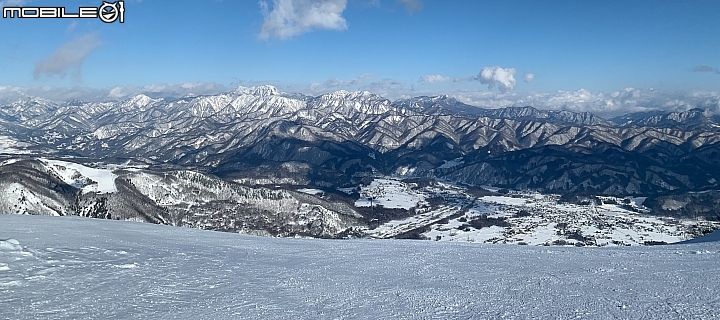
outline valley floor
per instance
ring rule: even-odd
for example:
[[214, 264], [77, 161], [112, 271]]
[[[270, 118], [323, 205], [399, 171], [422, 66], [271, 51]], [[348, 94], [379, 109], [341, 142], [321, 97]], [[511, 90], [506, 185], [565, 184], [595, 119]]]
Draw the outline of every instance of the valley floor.
[[267, 318], [304, 319], [335, 318], [406, 319], [532, 319], [536, 318], [645, 319], [717, 319], [720, 315], [720, 242], [645, 247], [612, 247], [596, 248], [520, 246], [402, 240], [335, 240], [268, 238], [139, 223], [68, 217], [0, 215], [0, 318], [22, 319], [53, 318], [131, 319], [164, 318], [204, 319]]
[[[415, 214], [406, 218], [388, 221], [373, 229], [365, 230], [366, 235], [373, 238], [412, 238], [441, 241], [533, 245], [620, 246], [646, 245], [674, 243], [696, 238], [720, 228], [720, 222], [701, 219], [653, 216], [648, 214], [651, 210], [641, 205], [645, 198], [595, 197], [584, 205], [562, 202], [559, 195], [516, 190], [499, 193], [497, 188], [485, 187], [484, 193], [494, 194], [473, 195], [473, 190], [442, 182], [423, 187], [392, 177], [377, 178], [368, 186], [361, 186], [361, 195], [356, 204], [368, 204], [366, 195], [374, 195], [374, 204], [392, 208], [415, 208]], [[441, 205], [432, 208], [428, 205], [428, 199], [441, 199]]]

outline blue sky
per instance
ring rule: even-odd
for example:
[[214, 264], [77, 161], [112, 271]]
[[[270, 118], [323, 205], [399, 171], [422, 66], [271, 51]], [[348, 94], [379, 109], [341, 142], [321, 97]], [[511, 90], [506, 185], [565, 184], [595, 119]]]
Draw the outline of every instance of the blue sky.
[[[285, 90], [311, 93], [342, 89], [365, 89], [392, 96], [463, 91], [502, 93], [544, 92], [588, 90], [592, 92], [619, 92], [627, 88], [655, 88], [667, 91], [718, 91], [720, 85], [720, 1], [616, 1], [534, 1], [330, 0], [187, 1], [127, 0], [125, 4], [125, 24], [107, 24], [95, 19], [0, 19], [0, 86], [105, 88], [180, 83], [213, 83], [223, 86], [271, 84]], [[1, 5], [48, 6], [66, 5], [69, 11], [80, 6], [98, 6], [101, 1], [34, 1], [4, 0]]]

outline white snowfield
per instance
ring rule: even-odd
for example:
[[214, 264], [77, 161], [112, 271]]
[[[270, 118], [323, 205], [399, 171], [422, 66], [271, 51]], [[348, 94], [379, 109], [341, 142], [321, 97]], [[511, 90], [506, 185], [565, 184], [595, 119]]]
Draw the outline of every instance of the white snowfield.
[[64, 217], [0, 215], [0, 319], [432, 319], [718, 319], [720, 315], [720, 244], [716, 242], [647, 247], [615, 247], [593, 248], [514, 246], [403, 240], [333, 240], [268, 238], [130, 222]]
[[[467, 242], [503, 244], [604, 246], [618, 246], [645, 245], [655, 243], [674, 243], [698, 237], [698, 229], [714, 230], [720, 228], [720, 222], [697, 219], [663, 217], [648, 215], [649, 210], [641, 205], [645, 199], [640, 197], [631, 198], [597, 197], [608, 203], [581, 205], [562, 203], [559, 195], [515, 190], [508, 194], [472, 196], [466, 188], [441, 182], [423, 188], [412, 182], [404, 182], [395, 176], [381, 179], [376, 177], [370, 185], [360, 187], [360, 198], [355, 202], [355, 206], [369, 206], [372, 198], [372, 204], [392, 208], [415, 209], [412, 216], [384, 222], [376, 228], [363, 231], [369, 236], [375, 238], [392, 238], [413, 232], [421, 238], [439, 241]], [[483, 216], [501, 220], [498, 225], [484, 226], [473, 225], [472, 220], [483, 220]], [[431, 206], [427, 199], [442, 199], [444, 204]], [[497, 192], [499, 188], [483, 187], [488, 190]]]
[[54, 160], [39, 158], [40, 161], [48, 165], [48, 168], [54, 171], [66, 183], [75, 187], [82, 188], [84, 192], [92, 192], [109, 193], [117, 191], [114, 180], [118, 177], [111, 170], [105, 169], [100, 169], [88, 167], [77, 163], [59, 160]]
[[424, 199], [423, 195], [410, 189], [405, 183], [392, 179], [378, 179], [373, 180], [369, 186], [362, 186], [360, 192], [360, 198], [354, 202], [356, 207], [369, 207], [379, 205], [389, 209], [398, 208], [409, 209], [418, 205], [418, 203]]

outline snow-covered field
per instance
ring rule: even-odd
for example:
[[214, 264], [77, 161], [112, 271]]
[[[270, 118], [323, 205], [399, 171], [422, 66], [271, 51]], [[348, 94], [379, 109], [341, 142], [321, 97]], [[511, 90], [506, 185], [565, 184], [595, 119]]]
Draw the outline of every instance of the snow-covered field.
[[324, 191], [319, 189], [309, 188], [301, 188], [296, 191], [312, 195], [320, 195], [324, 193]]
[[[599, 197], [586, 205], [560, 203], [560, 195], [544, 194], [531, 191], [514, 191], [504, 194], [473, 196], [466, 188], [440, 182], [422, 188], [414, 183], [406, 183], [396, 178], [388, 177], [383, 179], [376, 179], [368, 186], [362, 186], [361, 197], [354, 205], [359, 206], [369, 206], [368, 194], [374, 196], [373, 205], [379, 204], [391, 208], [414, 208], [416, 214], [410, 217], [385, 222], [376, 228], [364, 231], [368, 236], [376, 238], [393, 238], [411, 231], [419, 233], [420, 238], [441, 241], [541, 245], [616, 246], [640, 245], [678, 242], [698, 237], [698, 230], [713, 230], [720, 227], [720, 222], [694, 219], [680, 219], [647, 215], [648, 209], [641, 205], [645, 198], [631, 198]], [[428, 199], [442, 199], [442, 204], [434, 207], [428, 206]], [[485, 187], [489, 191], [498, 192], [497, 188]], [[594, 203], [599, 200], [608, 203]]]
[[[505, 196], [490, 196], [480, 197], [473, 207], [463, 216], [452, 219], [446, 224], [433, 225], [430, 231], [424, 234], [427, 238], [442, 241], [454, 241], [504, 243], [518, 243], [532, 245], [541, 245], [565, 243], [569, 245], [611, 246], [640, 245], [657, 242], [672, 243], [692, 239], [691, 231], [698, 226], [717, 226], [719, 222], [688, 219], [677, 219], [651, 216], [631, 211], [614, 204], [592, 205], [559, 204], [552, 195], [544, 195], [529, 192], [516, 194], [516, 198]], [[466, 222], [477, 218], [482, 215], [504, 219], [509, 225], [505, 227], [494, 226], [478, 229], [469, 226]], [[520, 211], [525, 211], [526, 216], [517, 216]]]
[[0, 153], [13, 154], [17, 155], [18, 154], [28, 154], [33, 153], [25, 148], [31, 145], [27, 143], [21, 142], [14, 138], [9, 136], [0, 135]]
[[52, 170], [66, 183], [78, 188], [82, 188], [84, 192], [93, 192], [108, 193], [117, 191], [114, 181], [117, 176], [110, 169], [100, 169], [88, 167], [77, 163], [59, 160], [54, 160], [39, 158], [40, 161], [48, 165], [48, 168]]
[[374, 229], [366, 230], [365, 233], [373, 238], [389, 238], [421, 227], [433, 223], [457, 213], [458, 209], [448, 206], [443, 206], [436, 210], [424, 213], [417, 214], [411, 217], [399, 220], [393, 220], [383, 224]]
[[391, 179], [378, 179], [373, 180], [369, 186], [362, 186], [360, 192], [360, 198], [355, 202], [355, 206], [360, 207], [369, 207], [379, 205], [389, 209], [398, 208], [408, 209], [417, 206], [420, 201], [424, 200], [423, 195], [410, 189], [408, 185], [397, 180]]
[[343, 319], [356, 318], [379, 319], [571, 319], [717, 319], [720, 315], [720, 242], [647, 247], [616, 247], [594, 248], [514, 246], [402, 240], [331, 240], [266, 238], [140, 223], [64, 217], [0, 215], [0, 302], [0, 318], [19, 319], [163, 319], [172, 318], [195, 319]]

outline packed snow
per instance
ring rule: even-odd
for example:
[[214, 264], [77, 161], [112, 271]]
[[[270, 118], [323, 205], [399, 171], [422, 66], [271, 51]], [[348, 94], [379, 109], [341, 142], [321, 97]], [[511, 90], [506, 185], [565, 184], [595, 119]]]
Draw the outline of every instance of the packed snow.
[[720, 294], [717, 289], [720, 278], [720, 244], [716, 242], [648, 247], [616, 247], [594, 248], [515, 246], [399, 240], [332, 240], [267, 238], [140, 223], [69, 217], [0, 215], [0, 318], [23, 319], [85, 318], [100, 319], [159, 319], [174, 318], [197, 319], [340, 319], [357, 318], [380, 319], [571, 319], [717, 319], [720, 315]]

